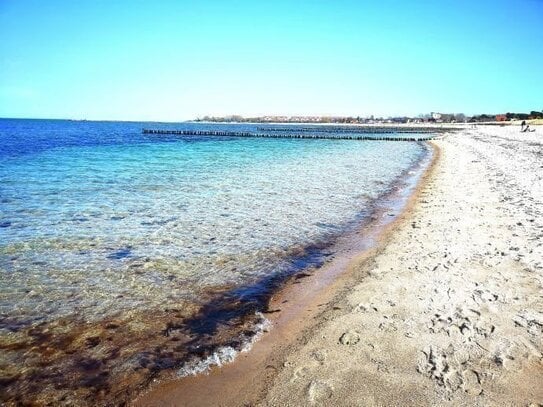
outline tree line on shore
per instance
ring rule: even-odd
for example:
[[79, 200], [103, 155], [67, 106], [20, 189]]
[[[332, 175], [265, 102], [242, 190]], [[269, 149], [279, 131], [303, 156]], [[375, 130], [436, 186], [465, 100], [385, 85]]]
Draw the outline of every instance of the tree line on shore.
[[543, 119], [543, 111], [532, 111], [528, 113], [515, 113], [509, 112], [501, 114], [483, 114], [468, 116], [461, 113], [453, 114], [438, 114], [434, 113], [410, 117], [404, 116], [383, 118], [371, 116], [367, 117], [339, 116], [335, 117], [325, 116], [269, 116], [245, 117], [238, 115], [225, 116], [221, 117], [207, 116], [195, 119], [196, 122], [225, 122], [248, 123], [327, 123], [350, 124], [394, 123], [410, 123], [439, 122], [443, 123], [484, 122], [503, 121], [522, 120]]
[[522, 120], [543, 119], [543, 111], [532, 111], [529, 113], [514, 113], [508, 112], [504, 114], [493, 115], [485, 114], [477, 115], [470, 118], [469, 122], [501, 121]]

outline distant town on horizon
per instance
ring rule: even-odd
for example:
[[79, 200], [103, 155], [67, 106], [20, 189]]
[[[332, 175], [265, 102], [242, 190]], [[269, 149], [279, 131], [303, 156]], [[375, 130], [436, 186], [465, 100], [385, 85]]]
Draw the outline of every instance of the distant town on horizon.
[[520, 113], [482, 114], [470, 116], [461, 113], [444, 113], [432, 112], [428, 114], [421, 114], [415, 117], [403, 116], [388, 117], [364, 116], [301, 116], [271, 115], [252, 117], [245, 117], [240, 115], [218, 116], [206, 116], [192, 120], [196, 122], [210, 122], [265, 123], [332, 123], [355, 124], [394, 123], [453, 123], [496, 122], [504, 122], [516, 120], [526, 120], [543, 119], [543, 110], [541, 111], [531, 111], [528, 113]]

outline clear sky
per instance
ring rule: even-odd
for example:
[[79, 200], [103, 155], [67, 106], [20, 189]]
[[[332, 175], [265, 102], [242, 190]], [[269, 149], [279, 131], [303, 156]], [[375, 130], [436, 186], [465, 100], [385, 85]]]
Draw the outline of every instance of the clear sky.
[[303, 115], [414, 115], [432, 111], [472, 113], [543, 110], [543, 0], [432, 1], [279, 1], [150, 1], [0, 0], [0, 117], [68, 118], [177, 121], [207, 115], [241, 114], [246, 116], [270, 114]]

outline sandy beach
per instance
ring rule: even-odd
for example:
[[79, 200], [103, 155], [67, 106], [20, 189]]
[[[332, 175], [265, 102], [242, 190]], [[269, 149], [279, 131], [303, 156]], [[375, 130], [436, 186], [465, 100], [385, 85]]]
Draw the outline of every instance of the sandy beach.
[[513, 406], [543, 407], [543, 81], [541, 77], [543, 32], [543, 0], [454, 2], [349, 2], [327, 1], [266, 2], [147, 1], [33, 2], [0, 0], [0, 338], [0, 407], [38, 406], [83, 407]]
[[476, 129], [467, 129], [435, 141], [436, 158], [413, 200], [376, 249], [362, 257], [351, 257], [345, 273], [312, 301], [301, 301], [308, 308], [289, 318], [273, 317], [275, 327], [256, 344], [252, 352], [240, 356], [236, 362], [210, 374], [159, 387], [139, 400], [138, 405], [246, 405], [279, 406], [319, 405], [536, 405], [543, 402], [543, 293], [543, 146], [539, 127], [535, 133], [520, 133], [517, 127], [480, 126]]
[[439, 160], [410, 217], [394, 234], [383, 250], [367, 266], [367, 276], [344, 291], [346, 295], [334, 305], [342, 310], [323, 315], [318, 327], [307, 336], [307, 342], [291, 354], [261, 405], [529, 405], [543, 402], [543, 303], [542, 299], [543, 257], [543, 147], [540, 133], [520, 133], [517, 128], [485, 127], [452, 135], [436, 142], [441, 152]]

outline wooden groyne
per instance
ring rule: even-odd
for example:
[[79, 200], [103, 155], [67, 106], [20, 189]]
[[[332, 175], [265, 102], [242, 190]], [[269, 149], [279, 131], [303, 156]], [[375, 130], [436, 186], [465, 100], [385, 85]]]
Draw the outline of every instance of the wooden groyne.
[[276, 132], [290, 132], [341, 133], [364, 133], [383, 134], [404, 133], [411, 134], [415, 133], [422, 134], [431, 134], [447, 132], [457, 130], [456, 128], [444, 127], [410, 127], [388, 126], [376, 126], [342, 127], [332, 126], [310, 127], [258, 127], [257, 131]]
[[[294, 139], [317, 139], [340, 140], [397, 141], [409, 141], [413, 142], [430, 140], [434, 138], [433, 136], [419, 137], [401, 137], [379, 136], [373, 136], [350, 134], [338, 134], [334, 135], [330, 134], [312, 134], [278, 133], [264, 133], [242, 132], [220, 131], [188, 130], [176, 130], [154, 129], [143, 129], [143, 134], [170, 135], [195, 136], [237, 137], [255, 138]], [[392, 131], [389, 133], [398, 133]]]

